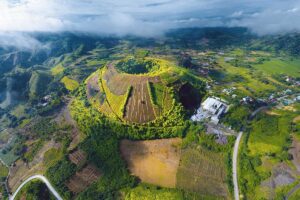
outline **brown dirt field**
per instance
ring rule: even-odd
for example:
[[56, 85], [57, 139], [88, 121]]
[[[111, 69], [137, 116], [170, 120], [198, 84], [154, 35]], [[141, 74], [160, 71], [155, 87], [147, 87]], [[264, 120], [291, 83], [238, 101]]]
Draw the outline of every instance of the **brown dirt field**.
[[99, 171], [94, 165], [90, 164], [88, 164], [88, 165], [71, 177], [67, 183], [66, 184], [67, 186], [70, 190], [71, 191], [76, 194], [79, 193], [85, 189], [99, 178], [101, 175]]
[[151, 121], [155, 119], [155, 114], [153, 106], [151, 102], [149, 93], [147, 85], [147, 83], [143, 83], [143, 84], [136, 85], [133, 89], [132, 93], [128, 100], [128, 102], [125, 109], [125, 120], [132, 122], [141, 123], [143, 123]]
[[69, 158], [71, 161], [72, 162], [78, 166], [82, 165], [81, 166], [87, 161], [87, 156], [85, 152], [81, 150], [77, 150], [73, 152], [74, 153], [69, 154]]
[[138, 177], [144, 182], [153, 184], [165, 187], [174, 188], [176, 187], [176, 176], [180, 158], [181, 152], [181, 144], [182, 140], [179, 138], [174, 138], [170, 139], [164, 139], [144, 141], [138, 141], [122, 140], [120, 148], [122, 156], [126, 161], [129, 169], [131, 173]]

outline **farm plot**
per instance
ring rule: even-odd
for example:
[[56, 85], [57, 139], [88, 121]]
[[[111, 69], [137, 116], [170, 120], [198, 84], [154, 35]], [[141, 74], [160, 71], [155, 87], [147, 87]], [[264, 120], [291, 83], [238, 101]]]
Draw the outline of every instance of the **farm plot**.
[[143, 123], [151, 121], [155, 119], [155, 115], [153, 105], [152, 105], [147, 85], [147, 83], [143, 83], [134, 86], [132, 92], [131, 96], [129, 97], [128, 102], [125, 108], [125, 120], [132, 122], [139, 123]]
[[81, 150], [77, 150], [73, 152], [74, 153], [69, 154], [69, 158], [71, 162], [78, 166], [80, 166], [86, 163], [87, 159], [86, 157], [86, 153]]
[[136, 141], [122, 140], [120, 147], [122, 156], [126, 161], [129, 169], [131, 173], [137, 176], [144, 182], [153, 184], [165, 187], [174, 188], [176, 185], [176, 175], [179, 163], [181, 151], [181, 144], [182, 140], [178, 138], [174, 138], [170, 139], [165, 139], [146, 141]]
[[81, 192], [98, 179], [101, 175], [98, 169], [94, 165], [90, 164], [89, 164], [81, 170], [77, 172], [70, 178], [66, 184], [70, 191], [71, 191], [76, 194], [80, 193]]
[[115, 68], [113, 65], [109, 65], [105, 72], [104, 70], [103, 77], [104, 81], [105, 80], [110, 91], [116, 95], [123, 95], [126, 93], [127, 89], [130, 85], [133, 86], [146, 83], [150, 81], [155, 83], [160, 82], [160, 78], [157, 76], [153, 77], [145, 76], [138, 76], [129, 74], [119, 73]]
[[226, 171], [225, 160], [224, 155], [220, 153], [216, 153], [203, 149], [189, 147], [189, 148], [182, 150], [182, 154], [180, 164], [178, 169], [177, 178], [177, 182], [176, 186], [181, 189], [198, 193], [202, 195], [209, 195], [216, 196], [220, 198], [227, 199], [229, 194], [226, 182]]

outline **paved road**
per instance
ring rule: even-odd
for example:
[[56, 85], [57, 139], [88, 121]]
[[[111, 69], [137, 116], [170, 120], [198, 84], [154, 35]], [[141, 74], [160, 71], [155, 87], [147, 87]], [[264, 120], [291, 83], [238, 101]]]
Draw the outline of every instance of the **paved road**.
[[240, 132], [237, 137], [236, 141], [235, 142], [233, 154], [232, 171], [233, 176], [234, 192], [234, 198], [235, 200], [239, 200], [239, 192], [238, 183], [237, 166], [238, 153], [240, 141], [242, 137], [243, 132]]
[[38, 179], [45, 183], [48, 188], [51, 192], [56, 198], [58, 200], [63, 200], [61, 196], [58, 193], [52, 186], [46, 177], [45, 177], [41, 175], [35, 175], [33, 176], [32, 176], [25, 180], [18, 188], [15, 192], [9, 199], [10, 200], [14, 200], [19, 191], [21, 190], [24, 185], [34, 179]]
[[[243, 133], [242, 131], [238, 134], [237, 138], [235, 142], [233, 154], [232, 165], [233, 185], [234, 183], [234, 198], [235, 200], [239, 200], [239, 193], [238, 182], [237, 165], [238, 153], [240, 141], [242, 137]], [[268, 109], [268, 106], [262, 106], [254, 111], [250, 114], [248, 122], [249, 122], [260, 112], [264, 110]]]

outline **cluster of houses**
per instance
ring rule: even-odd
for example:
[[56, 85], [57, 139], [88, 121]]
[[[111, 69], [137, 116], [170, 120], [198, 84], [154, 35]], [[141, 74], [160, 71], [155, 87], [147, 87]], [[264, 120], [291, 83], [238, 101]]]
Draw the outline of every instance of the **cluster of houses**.
[[300, 81], [293, 78], [294, 77], [286, 76], [285, 79], [285, 81], [291, 85], [292, 86], [299, 87], [300, 85]]

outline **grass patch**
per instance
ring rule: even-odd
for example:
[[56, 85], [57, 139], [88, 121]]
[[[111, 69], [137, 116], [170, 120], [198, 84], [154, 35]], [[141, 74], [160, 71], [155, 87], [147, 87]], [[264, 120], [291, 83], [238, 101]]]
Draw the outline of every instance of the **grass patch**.
[[5, 166], [0, 162], [0, 182], [4, 181], [6, 177], [8, 174], [8, 168]]
[[62, 149], [50, 148], [52, 149], [49, 149], [46, 153], [45, 151], [44, 158], [44, 164], [49, 167], [53, 166], [54, 165], [60, 160], [61, 160], [63, 156], [63, 152]]
[[288, 75], [294, 77], [300, 77], [300, 59], [284, 59], [286, 60], [276, 58], [274, 59], [269, 60], [271, 61], [267, 61], [262, 64], [254, 65], [255, 68], [263, 71], [267, 73], [268, 74], [283, 74]]
[[73, 91], [78, 88], [79, 84], [77, 81], [70, 78], [66, 76], [64, 76], [61, 80], [61, 81], [64, 85], [66, 88], [67, 89], [70, 91]]
[[63, 72], [64, 70], [64, 68], [62, 64], [60, 63], [58, 64], [54, 67], [51, 69], [51, 73], [54, 77], [55, 76]]

